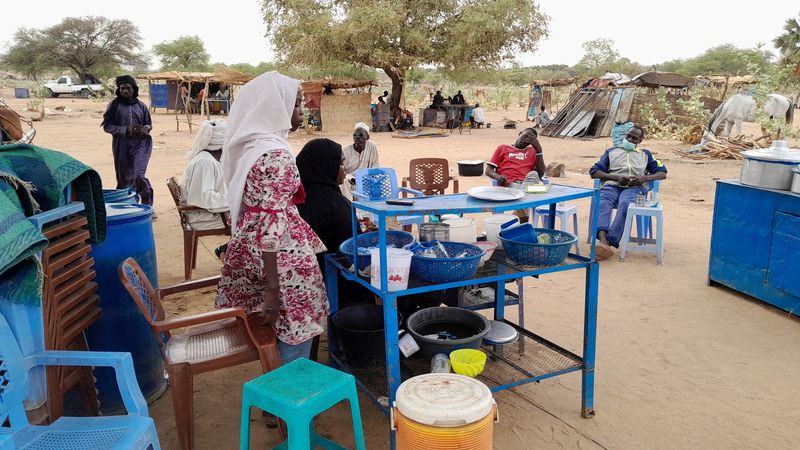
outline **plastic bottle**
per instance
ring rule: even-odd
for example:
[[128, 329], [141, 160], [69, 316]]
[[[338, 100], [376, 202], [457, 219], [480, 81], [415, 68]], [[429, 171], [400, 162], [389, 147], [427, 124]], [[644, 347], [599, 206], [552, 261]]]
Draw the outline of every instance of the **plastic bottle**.
[[442, 353], [438, 353], [433, 356], [431, 363], [431, 373], [450, 373], [450, 363], [449, 358], [446, 354]]

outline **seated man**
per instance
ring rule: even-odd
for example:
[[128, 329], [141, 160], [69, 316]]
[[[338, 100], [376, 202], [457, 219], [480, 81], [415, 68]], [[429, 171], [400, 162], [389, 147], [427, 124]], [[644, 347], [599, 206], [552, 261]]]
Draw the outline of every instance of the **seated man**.
[[180, 185], [183, 197], [187, 205], [203, 208], [208, 211], [190, 211], [186, 213], [188, 223], [195, 230], [204, 230], [224, 228], [225, 224], [225, 219], [223, 214], [229, 211], [227, 196], [227, 188], [224, 180], [222, 166], [220, 162], [224, 140], [226, 124], [222, 119], [212, 121], [204, 121], [199, 129], [194, 141], [186, 156], [189, 162], [180, 181]]
[[[546, 168], [537, 134], [533, 128], [526, 128], [519, 135], [517, 140], [513, 146], [504, 144], [499, 145], [486, 165], [485, 175], [497, 181], [498, 186], [521, 188], [525, 182], [538, 184], [545, 173]], [[527, 222], [527, 210], [519, 210], [514, 212], [522, 223]]]
[[432, 108], [437, 108], [443, 105], [445, 100], [440, 90], [439, 92], [438, 89], [432, 99], [431, 109]]
[[485, 112], [483, 108], [477, 103], [475, 107], [472, 111], [472, 115], [470, 118], [470, 128], [479, 128], [483, 126], [486, 122]]
[[514, 145], [500, 144], [486, 165], [485, 175], [497, 181], [498, 186], [520, 187], [524, 181], [538, 182], [544, 176], [546, 168], [537, 134], [533, 128], [525, 128], [519, 135]]
[[463, 95], [462, 94], [461, 90], [458, 90], [456, 95], [452, 98], [451, 103], [451, 104], [456, 105], [461, 105], [465, 104], [465, 100]]
[[[596, 249], [596, 259], [601, 260], [609, 258], [615, 253], [612, 247], [617, 247], [622, 236], [629, 204], [635, 203], [637, 195], [647, 195], [648, 189], [645, 183], [666, 178], [667, 169], [661, 162], [655, 159], [650, 151], [639, 147], [646, 133], [642, 127], [635, 125], [629, 129], [621, 146], [608, 148], [598, 162], [594, 164], [590, 170], [590, 176], [595, 179], [600, 179], [602, 183], [598, 222], [597, 237], [600, 241]], [[614, 221], [610, 224], [610, 215], [615, 206], [617, 211]]]
[[539, 113], [535, 116], [533, 120], [534, 124], [534, 127], [543, 127], [548, 124], [550, 120], [549, 115], [546, 109], [545, 105], [541, 105]]

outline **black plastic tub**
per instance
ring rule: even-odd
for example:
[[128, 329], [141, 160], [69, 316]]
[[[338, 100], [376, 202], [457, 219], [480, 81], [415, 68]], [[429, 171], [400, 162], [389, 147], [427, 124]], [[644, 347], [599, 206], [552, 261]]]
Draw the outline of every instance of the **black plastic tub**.
[[467, 177], [472, 176], [480, 176], [484, 175], [484, 161], [480, 160], [462, 160], [457, 162], [458, 166], [458, 170], [459, 176], [463, 176]]
[[[448, 354], [457, 349], [467, 348], [478, 349], [483, 338], [488, 333], [490, 326], [489, 321], [480, 314], [462, 308], [450, 307], [435, 307], [420, 310], [408, 317], [407, 328], [420, 347], [420, 352], [425, 356], [430, 357], [438, 353]], [[450, 335], [450, 339], [440, 339], [436, 337], [425, 337], [434, 334], [443, 333]]]
[[[371, 304], [361, 304], [347, 307], [336, 312], [331, 319], [338, 339], [341, 351], [348, 365], [357, 368], [369, 368], [379, 364], [385, 364], [385, 342], [383, 312], [383, 306]], [[398, 312], [398, 323], [402, 322], [402, 317]]]

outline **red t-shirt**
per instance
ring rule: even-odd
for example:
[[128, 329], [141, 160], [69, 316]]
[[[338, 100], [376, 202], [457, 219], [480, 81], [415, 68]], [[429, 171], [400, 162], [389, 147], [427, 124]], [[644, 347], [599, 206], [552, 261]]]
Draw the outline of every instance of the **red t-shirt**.
[[535, 149], [531, 146], [521, 150], [513, 146], [505, 144], [501, 144], [495, 151], [488, 163], [494, 166], [497, 173], [506, 177], [508, 183], [519, 181], [523, 181], [529, 172], [533, 170], [535, 165], [537, 152], [541, 152], [541, 149]]

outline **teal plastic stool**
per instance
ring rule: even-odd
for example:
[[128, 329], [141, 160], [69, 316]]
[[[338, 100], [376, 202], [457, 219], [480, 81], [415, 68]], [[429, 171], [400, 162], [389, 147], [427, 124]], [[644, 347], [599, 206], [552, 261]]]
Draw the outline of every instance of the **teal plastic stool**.
[[331, 368], [304, 358], [300, 358], [243, 384], [243, 394], [240, 433], [240, 450], [250, 449], [250, 408], [255, 407], [273, 414], [286, 422], [288, 429], [288, 440], [281, 443], [275, 449], [308, 450], [318, 446], [328, 449], [345, 449], [345, 448], [315, 433], [313, 429], [313, 418], [343, 400], [349, 400], [352, 419], [356, 450], [366, 450], [355, 382], [352, 375]]

